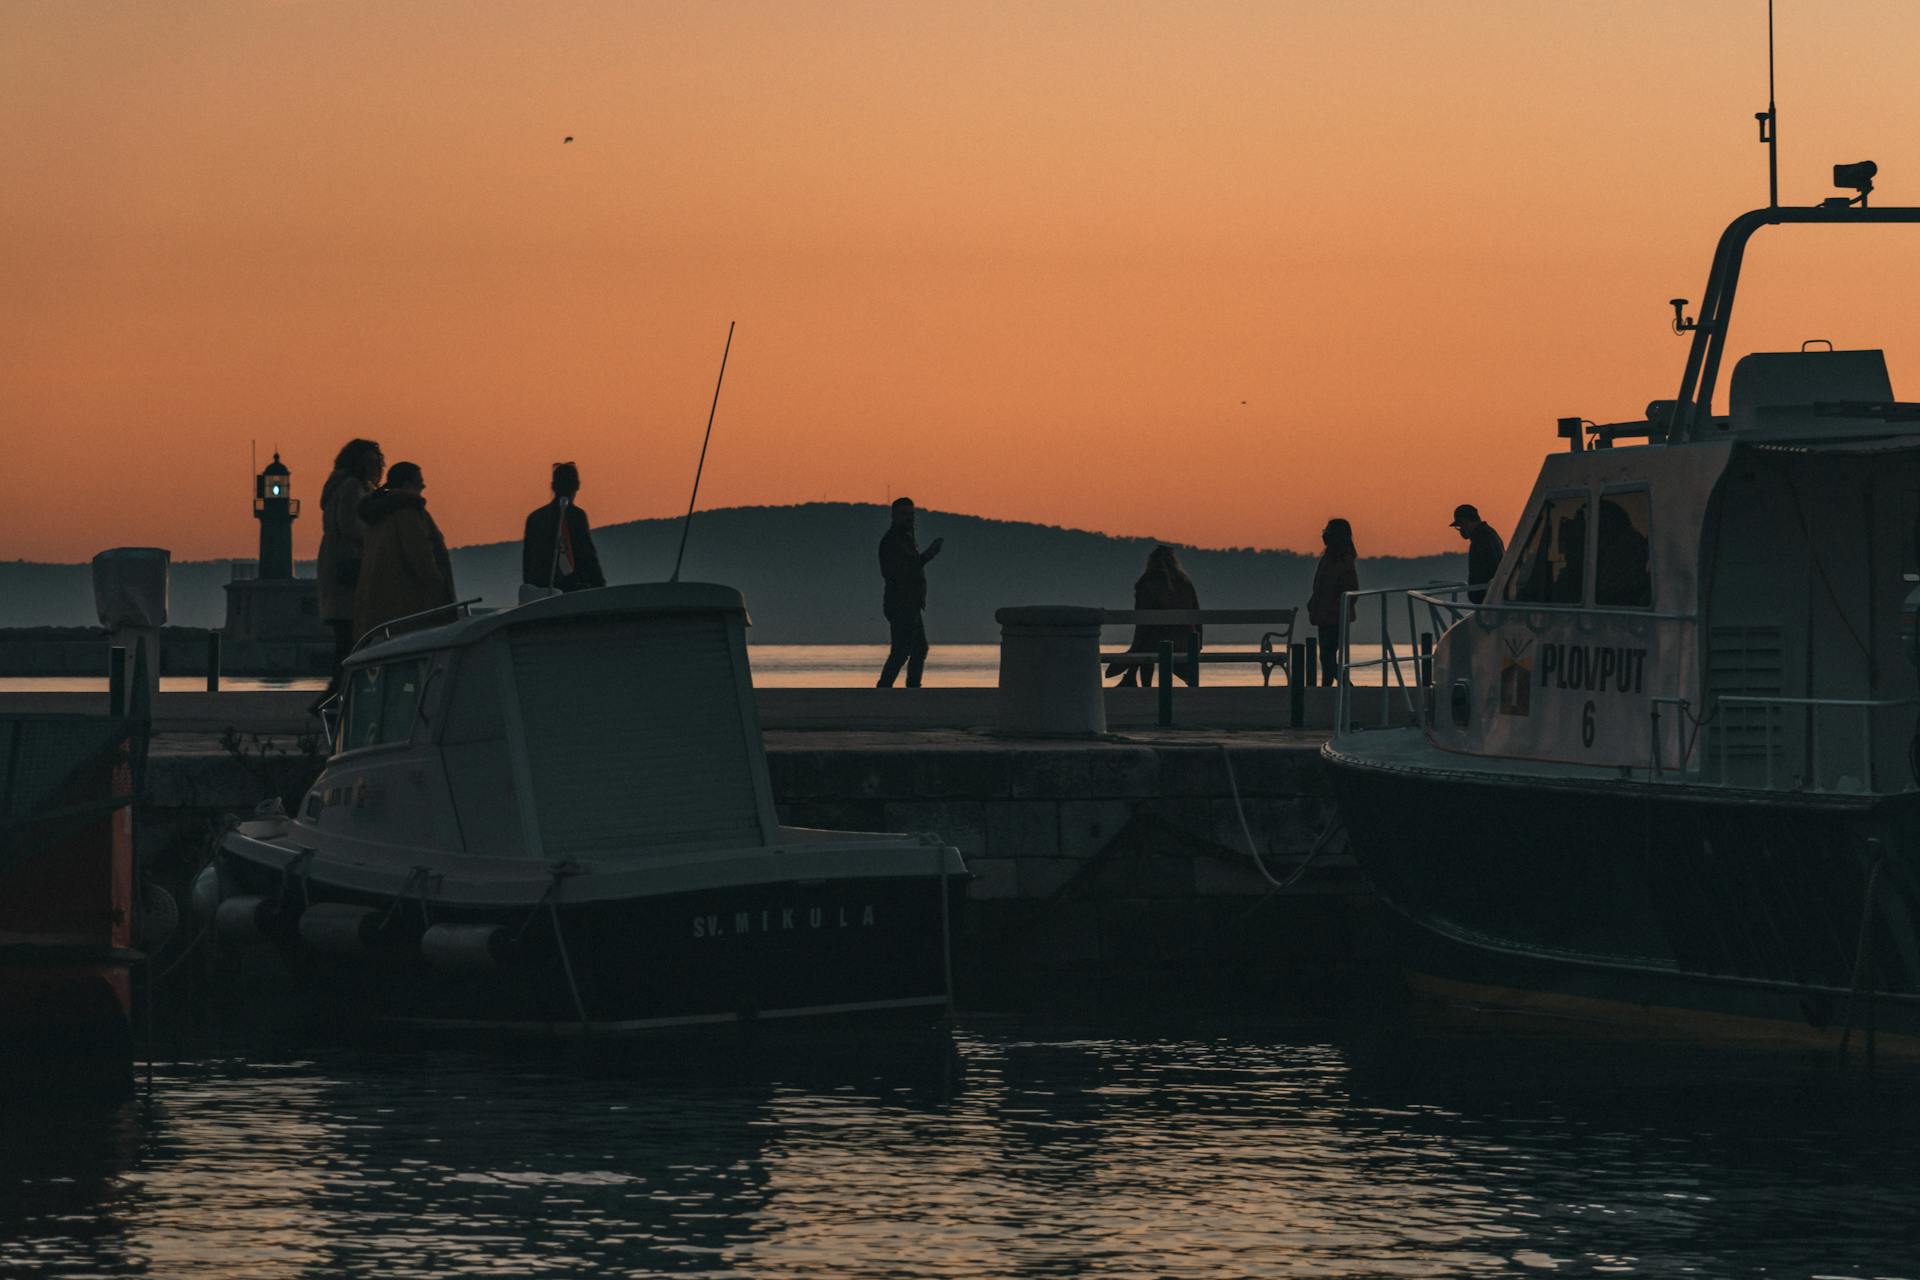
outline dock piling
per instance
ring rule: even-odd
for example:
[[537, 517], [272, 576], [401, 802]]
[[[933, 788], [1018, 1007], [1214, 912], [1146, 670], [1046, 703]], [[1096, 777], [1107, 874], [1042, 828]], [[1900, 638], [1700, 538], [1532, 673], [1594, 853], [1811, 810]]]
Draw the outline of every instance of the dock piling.
[[219, 692], [221, 672], [221, 632], [210, 628], [207, 638], [206, 665], [206, 687], [208, 692]]
[[1313, 672], [1311, 664], [1312, 640], [1290, 645], [1290, 677], [1288, 683], [1289, 725], [1296, 729], [1302, 727], [1305, 717], [1305, 691], [1313, 682]]
[[127, 650], [122, 646], [110, 646], [108, 652], [108, 694], [109, 702], [108, 715], [116, 717], [126, 714], [126, 666]]
[[1170, 727], [1173, 722], [1173, 646], [1171, 641], [1162, 641], [1158, 643], [1157, 666], [1158, 713], [1157, 722], [1160, 727]]

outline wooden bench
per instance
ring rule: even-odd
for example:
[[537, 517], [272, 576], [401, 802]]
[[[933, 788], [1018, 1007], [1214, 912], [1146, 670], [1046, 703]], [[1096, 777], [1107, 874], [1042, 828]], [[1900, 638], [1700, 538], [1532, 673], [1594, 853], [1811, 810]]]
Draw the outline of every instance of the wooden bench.
[[[1259, 662], [1264, 685], [1270, 684], [1271, 672], [1277, 668], [1293, 678], [1289, 659], [1297, 608], [1277, 609], [1103, 610], [1102, 625], [1168, 626], [1259, 625], [1270, 627], [1262, 636], [1258, 650], [1196, 651], [1190, 641], [1186, 653], [1175, 652], [1175, 662], [1185, 664], [1190, 684], [1199, 685], [1199, 663]], [[1100, 654], [1101, 665], [1150, 666], [1157, 660], [1157, 653], [1121, 651]]]

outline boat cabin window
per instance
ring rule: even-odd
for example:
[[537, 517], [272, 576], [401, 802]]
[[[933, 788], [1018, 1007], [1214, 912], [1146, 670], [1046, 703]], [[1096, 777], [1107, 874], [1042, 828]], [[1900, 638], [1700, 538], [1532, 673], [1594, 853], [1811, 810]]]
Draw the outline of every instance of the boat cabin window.
[[1577, 605], [1585, 601], [1585, 549], [1588, 524], [1588, 499], [1584, 493], [1549, 497], [1529, 534], [1505, 589], [1505, 599], [1511, 602], [1568, 604]]
[[345, 751], [409, 740], [428, 667], [427, 659], [421, 658], [356, 669], [350, 675], [346, 711], [339, 750]]
[[1644, 489], [1601, 493], [1599, 500], [1599, 516], [1594, 589], [1596, 606], [1635, 608], [1649, 608], [1652, 602], [1650, 563], [1650, 492]]

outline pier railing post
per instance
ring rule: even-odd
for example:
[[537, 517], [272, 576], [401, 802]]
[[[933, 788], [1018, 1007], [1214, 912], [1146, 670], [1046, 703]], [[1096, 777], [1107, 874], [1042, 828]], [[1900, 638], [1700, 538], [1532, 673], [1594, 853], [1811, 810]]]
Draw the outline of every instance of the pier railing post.
[[1198, 687], [1200, 683], [1200, 661], [1201, 637], [1199, 629], [1195, 628], [1188, 635], [1186, 656], [1188, 681], [1190, 687]]
[[1314, 682], [1312, 663], [1312, 640], [1290, 645], [1290, 663], [1292, 675], [1288, 683], [1289, 712], [1290, 726], [1297, 729], [1304, 726], [1306, 691]]
[[1171, 641], [1160, 641], [1158, 645], [1157, 662], [1157, 699], [1158, 707], [1157, 722], [1162, 727], [1170, 727], [1173, 722], [1173, 646]]
[[1295, 669], [1302, 673], [1302, 681], [1308, 688], [1318, 684], [1318, 644], [1316, 638], [1308, 637], [1300, 644], [1292, 646], [1303, 655]]
[[1422, 687], [1431, 687], [1433, 678], [1434, 637], [1432, 633], [1423, 631], [1419, 636], [1418, 648], [1419, 658], [1418, 662], [1419, 682]]
[[206, 665], [206, 686], [208, 692], [218, 692], [220, 687], [221, 667], [221, 649], [222, 639], [220, 630], [210, 629], [207, 638]]
[[127, 650], [121, 646], [110, 646], [108, 650], [108, 693], [109, 703], [108, 714], [116, 718], [126, 714], [126, 668]]

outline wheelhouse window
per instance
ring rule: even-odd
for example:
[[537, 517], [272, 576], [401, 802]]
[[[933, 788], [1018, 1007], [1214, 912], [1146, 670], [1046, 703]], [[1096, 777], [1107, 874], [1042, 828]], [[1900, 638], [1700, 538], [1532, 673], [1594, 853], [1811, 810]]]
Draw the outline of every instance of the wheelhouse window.
[[345, 751], [409, 740], [428, 666], [424, 658], [356, 669], [349, 678], [346, 710], [339, 749]]
[[1589, 503], [1585, 495], [1564, 495], [1548, 499], [1528, 536], [1504, 592], [1506, 601], [1529, 603], [1582, 604], [1585, 598], [1585, 559]]
[[1650, 560], [1650, 492], [1644, 489], [1604, 493], [1599, 498], [1599, 517], [1595, 575], [1595, 604], [1601, 607], [1650, 608], [1652, 604], [1652, 582]]

